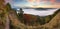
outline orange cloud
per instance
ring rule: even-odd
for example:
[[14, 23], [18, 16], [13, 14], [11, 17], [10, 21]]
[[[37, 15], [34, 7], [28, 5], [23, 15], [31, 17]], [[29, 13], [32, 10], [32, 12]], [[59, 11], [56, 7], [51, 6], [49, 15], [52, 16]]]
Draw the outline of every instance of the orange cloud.
[[55, 0], [50, 0], [51, 3], [55, 3]]
[[36, 0], [37, 4], [38, 3], [42, 0]]
[[40, 6], [42, 5], [33, 6], [33, 8], [39, 8], [37, 7], [48, 8], [60, 8], [60, 3], [59, 5], [57, 4], [53, 5], [46, 5]]

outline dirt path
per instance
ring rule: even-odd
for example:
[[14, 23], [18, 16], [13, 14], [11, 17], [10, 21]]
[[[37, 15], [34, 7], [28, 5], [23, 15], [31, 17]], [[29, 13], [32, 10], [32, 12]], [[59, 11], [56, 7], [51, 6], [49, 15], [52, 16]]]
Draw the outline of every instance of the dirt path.
[[6, 20], [5, 29], [9, 29], [9, 23], [10, 23], [8, 15], [6, 13], [5, 17], [6, 15]]

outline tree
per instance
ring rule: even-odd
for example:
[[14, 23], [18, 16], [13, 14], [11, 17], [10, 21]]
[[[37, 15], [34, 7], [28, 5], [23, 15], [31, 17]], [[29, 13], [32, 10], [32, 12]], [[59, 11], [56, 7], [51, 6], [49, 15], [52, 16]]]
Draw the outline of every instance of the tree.
[[40, 16], [37, 16], [37, 23], [40, 24], [41, 22]]
[[23, 11], [21, 7], [18, 14], [18, 17], [21, 22], [22, 20], [23, 22], [24, 17], [23, 19]]
[[8, 11], [12, 10], [11, 7], [10, 3], [7, 3], [6, 6], [6, 10]]
[[19, 18], [22, 18], [23, 12], [22, 14], [22, 9], [20, 9], [18, 14]]
[[23, 17], [23, 11], [21, 7], [20, 9], [20, 15], [22, 19]]

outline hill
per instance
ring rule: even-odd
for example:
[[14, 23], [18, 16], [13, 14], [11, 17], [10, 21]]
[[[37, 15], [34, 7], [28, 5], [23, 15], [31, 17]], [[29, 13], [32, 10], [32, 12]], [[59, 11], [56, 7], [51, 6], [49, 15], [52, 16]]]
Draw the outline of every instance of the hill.
[[[15, 10], [11, 9], [9, 2], [7, 5], [4, 5], [5, 1], [4, 3], [4, 0], [0, 0], [0, 7], [1, 5], [0, 10], [0, 29], [60, 29], [60, 9], [56, 12], [55, 13], [53, 17], [48, 23], [44, 24], [45, 23], [44, 21], [43, 25], [41, 25], [37, 23], [35, 24], [37, 25], [32, 25], [28, 26], [30, 25], [25, 25], [23, 22], [22, 24], [20, 20], [19, 20]], [[36, 16], [32, 15], [30, 15], [24, 14], [25, 21], [26, 19], [28, 21], [29, 19], [29, 21], [34, 19], [35, 21], [40, 18], [38, 15], [38, 19]], [[28, 16], [28, 20], [27, 18]], [[43, 19], [42, 17], [41, 19]], [[49, 18], [48, 17], [48, 19], [49, 19]], [[43, 22], [43, 21], [42, 20], [42, 22]], [[32, 22], [32, 24], [33, 24], [33, 23]]]
[[[35, 29], [39, 28], [39, 29], [45, 29], [46, 28], [46, 29], [60, 29], [59, 24], [60, 24], [60, 11], [56, 11], [57, 13], [56, 13], [56, 16], [54, 16], [51, 20], [51, 21], [49, 21], [50, 22], [43, 25], [40, 25], [38, 24], [38, 25], [33, 25], [33, 26], [26, 25], [20, 22], [19, 23], [16, 23], [16, 24], [15, 23], [13, 24], [14, 26], [18, 27], [19, 26], [19, 28], [22, 28], [22, 26], [23, 26], [23, 28], [27, 28], [27, 29], [33, 29], [34, 27]], [[24, 14], [26, 18], [26, 16], [29, 16], [30, 15]], [[14, 22], [18, 22], [20, 20], [16, 19], [17, 21]], [[15, 15], [13, 16], [15, 18]], [[19, 24], [18, 26], [17, 24]], [[13, 21], [14, 21], [14, 20]], [[15, 25], [14, 24], [15, 24]], [[23, 25], [22, 25], [23, 24]], [[20, 26], [19, 26], [20, 25]]]

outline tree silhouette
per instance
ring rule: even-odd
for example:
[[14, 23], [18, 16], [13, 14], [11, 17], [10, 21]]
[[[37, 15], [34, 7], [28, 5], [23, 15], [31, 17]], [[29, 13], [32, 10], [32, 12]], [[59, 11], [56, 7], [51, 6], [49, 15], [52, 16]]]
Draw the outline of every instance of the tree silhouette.
[[23, 18], [24, 20], [23, 15], [23, 11], [21, 7], [19, 11], [21, 12], [18, 13], [18, 17], [21, 22], [23, 21], [24, 22]]
[[6, 9], [7, 11], [11, 10], [11, 6], [10, 3], [7, 3], [6, 5]]

